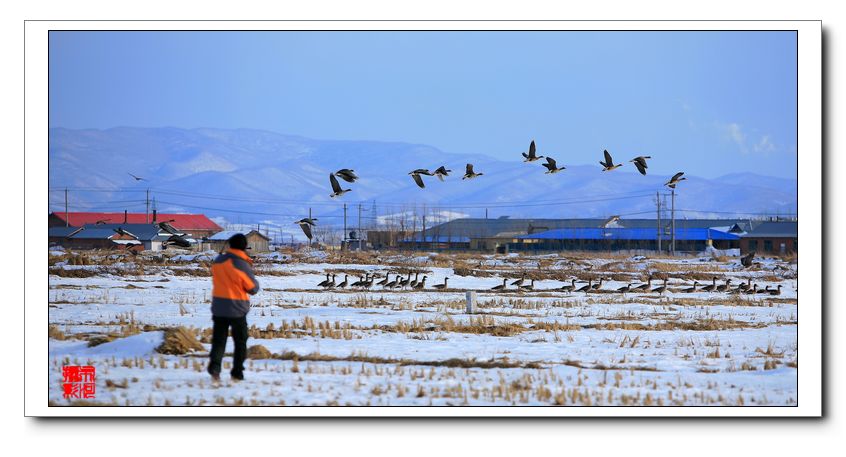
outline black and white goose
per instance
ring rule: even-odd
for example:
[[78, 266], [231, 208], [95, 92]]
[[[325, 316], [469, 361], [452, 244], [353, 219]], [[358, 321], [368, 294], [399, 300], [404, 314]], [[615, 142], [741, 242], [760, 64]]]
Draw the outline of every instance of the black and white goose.
[[667, 281], [665, 278], [662, 285], [651, 290], [651, 292], [658, 293], [662, 295], [666, 291], [667, 287]]
[[559, 289], [560, 290], [566, 292], [572, 292], [575, 288], [575, 279], [571, 279], [571, 283], [570, 284], [566, 284]]
[[330, 274], [328, 273], [326, 273], [326, 279], [323, 281], [319, 283], [318, 283], [316, 287], [325, 287], [329, 282]]
[[638, 170], [642, 175], [646, 175], [647, 168], [648, 168], [647, 164], [646, 159], [651, 159], [651, 156], [639, 156], [629, 161], [635, 165]]
[[651, 290], [651, 281], [654, 279], [650, 277], [649, 279], [648, 277], [648, 282], [640, 285], [632, 289], [632, 291], [642, 292]]
[[294, 223], [299, 225], [306, 237], [310, 240], [312, 240], [313, 236], [312, 232], [311, 227], [316, 226], [317, 218], [304, 218]]
[[423, 175], [430, 176], [434, 175], [427, 169], [417, 169], [408, 173], [413, 179], [417, 185], [421, 188], [425, 188], [425, 185], [423, 181], [421, 176]]
[[427, 275], [426, 277], [425, 274], [421, 281], [412, 286], [412, 289], [419, 290], [421, 290], [425, 288], [425, 284], [427, 279]]
[[592, 280], [591, 278], [588, 282], [588, 284], [576, 290], [576, 292], [583, 292], [587, 293], [588, 291], [592, 289]]
[[339, 177], [345, 181], [350, 183], [354, 183], [359, 178], [354, 172], [354, 170], [350, 169], [341, 169], [335, 172], [335, 176]]
[[630, 291], [631, 289], [631, 283], [626, 284], [628, 285], [618, 288], [617, 291], [618, 293], [622, 293], [624, 294]]
[[342, 189], [335, 175], [330, 173], [329, 178], [330, 178], [330, 182], [333, 192], [330, 196], [332, 198], [338, 197], [352, 190], [350, 189]]
[[523, 273], [520, 279], [516, 280], [510, 284], [512, 285], [513, 286], [521, 287], [524, 282], [526, 275], [527, 274]]
[[530, 291], [534, 289], [534, 279], [531, 279], [530, 284], [525, 284], [518, 287], [522, 290], [526, 290]]
[[499, 285], [492, 287], [491, 290], [497, 291], [501, 291], [506, 289], [507, 287], [507, 278], [503, 278], [503, 283]]
[[452, 170], [449, 170], [444, 167], [446, 166], [442, 166], [440, 167], [434, 171], [433, 175], [437, 177], [440, 181], [444, 182], [444, 177], [447, 177]]
[[683, 293], [693, 293], [697, 291], [697, 288], [699, 284], [698, 281], [694, 281], [693, 286], [682, 290]]
[[553, 174], [562, 171], [567, 167], [560, 167], [560, 168], [556, 166], [556, 161], [550, 157], [546, 157], [546, 163], [541, 164], [548, 169], [544, 174]]
[[524, 158], [524, 162], [532, 162], [540, 159], [545, 156], [536, 156], [536, 147], [535, 142], [533, 139], [530, 144], [528, 153], [524, 152], [522, 154]]
[[462, 180], [467, 179], [472, 179], [483, 175], [483, 173], [478, 173], [474, 172], [473, 168], [473, 164], [468, 163], [466, 166], [466, 172], [464, 176], [463, 175]]
[[449, 279], [449, 277], [445, 277], [443, 283], [434, 285], [433, 288], [437, 290], [443, 290], [447, 288], [447, 284]]
[[676, 185], [681, 181], [686, 180], [686, 179], [687, 178], [683, 177], [684, 173], [685, 172], [679, 172], [674, 175], [665, 185], [671, 188], [671, 189], [675, 189]]
[[604, 150], [604, 157], [605, 161], [598, 162], [603, 166], [603, 171], [609, 171], [613, 170], [622, 166], [622, 164], [613, 164], [613, 158], [607, 150]]

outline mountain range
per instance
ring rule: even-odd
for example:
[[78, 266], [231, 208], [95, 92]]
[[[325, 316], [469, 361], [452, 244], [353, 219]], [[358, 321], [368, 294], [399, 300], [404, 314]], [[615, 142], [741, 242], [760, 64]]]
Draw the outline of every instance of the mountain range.
[[[50, 210], [64, 209], [64, 187], [69, 189], [69, 209], [96, 211], [145, 211], [147, 188], [159, 212], [183, 212], [204, 213], [224, 224], [256, 224], [280, 228], [282, 233], [301, 235], [292, 221], [308, 215], [309, 209], [327, 225], [342, 225], [343, 203], [349, 204], [349, 226], [357, 225], [358, 207], [361, 203], [365, 222], [428, 213], [430, 225], [437, 218], [501, 216], [538, 218], [627, 216], [648, 217], [656, 214], [655, 192], [667, 193], [667, 175], [640, 175], [627, 161], [630, 157], [616, 157], [625, 167], [604, 173], [599, 165], [568, 164], [568, 157], [555, 157], [567, 170], [549, 176], [539, 162], [524, 164], [518, 154], [512, 162], [483, 155], [447, 153], [431, 146], [398, 142], [321, 140], [257, 130], [200, 128], [194, 129], [121, 127], [102, 130], [49, 129]], [[734, 172], [711, 180], [690, 174], [676, 189], [676, 218], [733, 217], [755, 213], [782, 214], [795, 212], [797, 203], [797, 180]], [[337, 199], [330, 198], [329, 172], [342, 168], [354, 169], [361, 179], [353, 184], [341, 181], [342, 186], [354, 190]], [[418, 189], [407, 172], [419, 168], [435, 169], [443, 164], [453, 172], [444, 182], [425, 176], [426, 189]], [[467, 162], [484, 176], [468, 181], [461, 180]], [[145, 178], [139, 182], [129, 174]]]

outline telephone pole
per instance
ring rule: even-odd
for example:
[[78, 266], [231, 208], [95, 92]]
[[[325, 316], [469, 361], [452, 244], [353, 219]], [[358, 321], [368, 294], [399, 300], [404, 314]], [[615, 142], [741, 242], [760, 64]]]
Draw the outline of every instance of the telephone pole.
[[149, 187], [146, 191], [146, 203], [145, 222], [149, 224], [149, 212], [150, 208], [149, 191]]
[[659, 192], [656, 192], [657, 217], [657, 239], [658, 251], [661, 252], [662, 248], [662, 235], [661, 230], [662, 232], [661, 221], [661, 203], [660, 199]]
[[65, 213], [66, 227], [70, 226], [69, 225], [69, 221], [68, 216], [69, 218], [68, 209], [68, 189], [66, 188], [64, 193], [65, 199]]
[[342, 243], [342, 249], [347, 236], [347, 206], [345, 202], [343, 206], [344, 216], [343, 226]]
[[672, 232], [671, 237], [671, 250], [673, 255], [675, 255], [675, 215], [674, 210], [675, 194], [675, 190], [673, 187], [671, 194], [671, 228]]

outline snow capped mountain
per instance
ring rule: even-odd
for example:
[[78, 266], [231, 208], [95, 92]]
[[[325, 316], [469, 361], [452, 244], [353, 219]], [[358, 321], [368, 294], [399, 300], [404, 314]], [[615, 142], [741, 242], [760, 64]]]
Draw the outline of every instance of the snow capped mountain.
[[[670, 176], [640, 175], [630, 165], [604, 174], [598, 165], [569, 165], [566, 157], [555, 157], [568, 169], [550, 176], [539, 163], [522, 163], [515, 152], [515, 161], [504, 161], [481, 155], [446, 153], [430, 146], [395, 142], [318, 140], [257, 130], [151, 128], [122, 127], [104, 130], [71, 130], [57, 127], [50, 130], [50, 189], [71, 188], [71, 209], [144, 211], [144, 193], [149, 187], [160, 212], [200, 212], [236, 223], [277, 222], [280, 229], [299, 234], [291, 222], [308, 214], [309, 206], [324, 224], [341, 225], [344, 201], [351, 208], [350, 225], [357, 223], [357, 205], [363, 205], [365, 220], [387, 220], [387, 216], [425, 207], [432, 213], [484, 217], [486, 209], [491, 217], [601, 217], [617, 214], [645, 217], [655, 214], [655, 193], [668, 191], [663, 185]], [[734, 217], [739, 213], [779, 213], [796, 212], [796, 181], [747, 173], [736, 173], [711, 180], [690, 176], [677, 188], [676, 201], [677, 217], [723, 216]], [[339, 199], [331, 199], [328, 173], [341, 168], [351, 168], [362, 178], [354, 184], [341, 181], [342, 187], [354, 189]], [[407, 172], [419, 168], [435, 169], [442, 165], [453, 171], [444, 182], [424, 175], [425, 189], [418, 188]], [[469, 181], [460, 179], [468, 162], [485, 175]], [[64, 207], [58, 192], [51, 192], [51, 210]], [[128, 173], [143, 177], [146, 181], [136, 181]], [[371, 214], [374, 201], [377, 214]]]

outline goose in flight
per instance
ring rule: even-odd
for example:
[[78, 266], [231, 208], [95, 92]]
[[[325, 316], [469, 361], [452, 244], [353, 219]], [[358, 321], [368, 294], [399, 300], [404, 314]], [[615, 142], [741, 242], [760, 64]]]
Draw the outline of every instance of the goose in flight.
[[532, 139], [529, 149], [528, 153], [524, 152], [522, 154], [524, 158], [524, 162], [532, 162], [540, 159], [545, 156], [536, 156], [536, 148], [535, 141]]
[[341, 169], [335, 172], [335, 176], [342, 178], [345, 182], [353, 183], [359, 178], [354, 172], [354, 170], [350, 169]]
[[642, 175], [646, 175], [646, 171], [648, 167], [647, 164], [646, 159], [651, 159], [651, 156], [639, 156], [629, 161], [634, 163], [638, 170]]
[[544, 173], [547, 174], [553, 174], [561, 171], [565, 169], [566, 167], [561, 166], [563, 167], [558, 168], [556, 165], [556, 161], [552, 158], [550, 157], [546, 157], [546, 163], [542, 164], [548, 171]]
[[683, 172], [679, 172], [674, 175], [665, 185], [671, 188], [671, 189], [675, 189], [675, 186], [681, 181], [686, 179], [687, 178], [681, 176], [685, 173]]
[[435, 170], [434, 175], [434, 176], [438, 177], [441, 181], [444, 181], [444, 177], [448, 176], [449, 172], [453, 171], [452, 170], [448, 170], [444, 167], [446, 166], [442, 166]]
[[318, 218], [304, 218], [294, 223], [299, 225], [306, 236], [311, 241], [313, 237], [311, 227], [316, 226], [315, 222]]
[[607, 150], [604, 150], [604, 155], [605, 161], [600, 161], [599, 163], [604, 166], [603, 171], [610, 171], [614, 169], [619, 168], [623, 164], [613, 164], [613, 158]]
[[416, 184], [421, 188], [425, 188], [425, 185], [422, 179], [421, 175], [432, 176], [434, 175], [427, 169], [417, 169], [407, 174], [409, 174], [412, 177]]
[[483, 173], [475, 173], [473, 169], [473, 165], [468, 163], [466, 166], [466, 172], [462, 179], [472, 179], [477, 177], [483, 175]]
[[137, 181], [146, 181], [148, 180], [142, 177], [137, 176], [131, 173], [127, 173], [131, 176]]
[[330, 196], [332, 198], [338, 197], [352, 190], [350, 189], [342, 189], [337, 179], [334, 174], [330, 173], [329, 177], [333, 192]]

